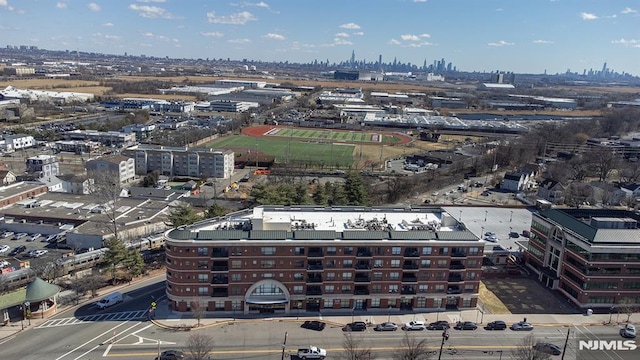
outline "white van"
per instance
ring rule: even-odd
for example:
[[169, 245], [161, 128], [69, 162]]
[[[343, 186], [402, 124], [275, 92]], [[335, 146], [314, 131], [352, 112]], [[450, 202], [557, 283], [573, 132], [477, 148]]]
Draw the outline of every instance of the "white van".
[[100, 301], [96, 302], [96, 306], [100, 309], [104, 309], [121, 302], [123, 301], [123, 297], [122, 293], [118, 292], [114, 292], [102, 298]]

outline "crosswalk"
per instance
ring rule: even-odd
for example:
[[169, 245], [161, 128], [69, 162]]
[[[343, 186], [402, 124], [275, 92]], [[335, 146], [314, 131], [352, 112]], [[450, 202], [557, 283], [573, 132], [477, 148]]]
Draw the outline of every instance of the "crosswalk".
[[141, 310], [137, 311], [133, 311], [110, 313], [106, 313], [83, 316], [54, 319], [48, 320], [35, 328], [46, 328], [66, 326], [76, 325], [94, 322], [107, 321], [123, 321], [143, 319], [146, 315], [146, 310]]

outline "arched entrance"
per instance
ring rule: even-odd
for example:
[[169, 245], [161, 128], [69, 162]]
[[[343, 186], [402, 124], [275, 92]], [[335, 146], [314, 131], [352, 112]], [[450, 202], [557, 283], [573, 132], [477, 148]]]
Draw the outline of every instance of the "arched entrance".
[[261, 280], [250, 287], [247, 291], [245, 297], [245, 305], [246, 303], [245, 313], [289, 313], [289, 307], [290, 295], [286, 287], [278, 281], [269, 279], [270, 280]]

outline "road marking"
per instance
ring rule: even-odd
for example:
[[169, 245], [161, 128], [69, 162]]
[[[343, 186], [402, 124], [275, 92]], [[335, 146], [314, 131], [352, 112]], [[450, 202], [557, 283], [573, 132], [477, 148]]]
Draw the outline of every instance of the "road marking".
[[127, 320], [134, 320], [143, 319], [146, 314], [146, 310], [141, 310], [135, 311], [114, 313], [110, 313], [98, 315], [91, 315], [75, 317], [48, 320], [35, 328], [38, 329], [64, 326], [79, 325], [94, 322], [114, 320], [120, 321]]
[[106, 334], [108, 334], [121, 326], [125, 325], [128, 322], [124, 322], [120, 324], [119, 324], [104, 332], [98, 335], [81, 345], [71, 350], [59, 357], [54, 360], [60, 360], [70, 354], [90, 343], [103, 336]]
[[106, 348], [104, 353], [103, 353], [102, 357], [106, 357], [108, 354], [112, 346], [112, 344], [109, 344], [107, 348]]
[[[83, 358], [85, 356], [104, 344], [105, 343], [97, 343], [99, 344], [95, 346], [87, 351], [76, 358], [73, 360], [79, 360]], [[114, 335], [108, 339], [106, 340], [111, 342], [112, 344], [114, 339], [117, 341], [117, 333], [114, 329]], [[123, 333], [125, 333], [131, 329], [137, 326], [141, 322], [136, 323], [130, 327], [124, 330]], [[127, 336], [122, 336], [125, 337]]]

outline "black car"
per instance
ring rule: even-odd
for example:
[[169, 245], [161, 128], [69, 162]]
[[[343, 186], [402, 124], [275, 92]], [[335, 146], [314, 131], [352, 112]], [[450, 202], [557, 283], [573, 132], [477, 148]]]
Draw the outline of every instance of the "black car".
[[446, 321], [437, 321], [429, 324], [427, 327], [428, 330], [445, 330], [450, 328], [450, 324]]
[[155, 358], [155, 360], [179, 360], [184, 359], [184, 354], [182, 351], [178, 350], [166, 350], [161, 353], [160, 356]]
[[551, 343], [536, 343], [533, 347], [536, 351], [548, 354], [555, 355], [559, 355], [563, 352], [562, 351], [559, 346], [556, 345]]
[[487, 330], [505, 330], [507, 327], [506, 323], [503, 321], [498, 320], [490, 322], [485, 326], [486, 331]]
[[366, 323], [361, 321], [357, 321], [348, 324], [343, 327], [343, 331], [365, 331], [366, 329]]
[[25, 251], [27, 246], [21, 245], [13, 249], [9, 254], [9, 256], [14, 256], [19, 254]]
[[324, 322], [313, 320], [315, 321], [305, 321], [301, 326], [302, 328], [319, 331], [325, 330], [324, 329], [326, 325]]
[[459, 330], [475, 330], [477, 329], [477, 325], [473, 322], [467, 321], [463, 321], [465, 322], [458, 322], [454, 327], [454, 329]]

